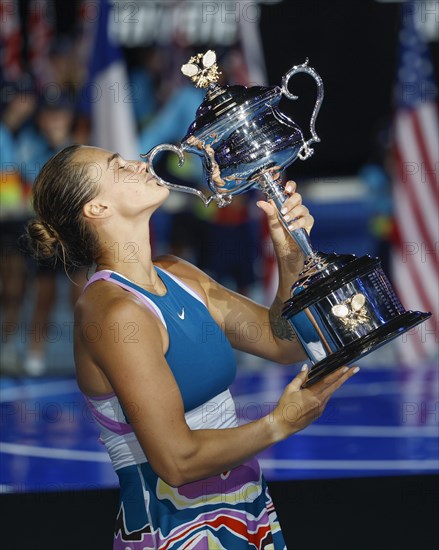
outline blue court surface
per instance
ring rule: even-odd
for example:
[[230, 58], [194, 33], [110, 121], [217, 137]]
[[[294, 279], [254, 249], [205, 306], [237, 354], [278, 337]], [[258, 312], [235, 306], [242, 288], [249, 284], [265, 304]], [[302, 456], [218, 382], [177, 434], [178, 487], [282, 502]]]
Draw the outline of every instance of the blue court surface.
[[[436, 367], [420, 367], [408, 370], [387, 367], [364, 368], [333, 397], [322, 417], [304, 431], [262, 453], [259, 458], [268, 481], [286, 480], [429, 474], [437, 473], [439, 468], [439, 448], [438, 371]], [[98, 439], [98, 430], [77, 387], [74, 377], [70, 375], [35, 379], [1, 378], [0, 383], [0, 406], [1, 414], [0, 481], [2, 493], [15, 493], [112, 488], [117, 486], [117, 480], [105, 451]], [[268, 364], [263, 369], [243, 370], [232, 387], [240, 422], [246, 422], [271, 411], [284, 388], [298, 369]]]

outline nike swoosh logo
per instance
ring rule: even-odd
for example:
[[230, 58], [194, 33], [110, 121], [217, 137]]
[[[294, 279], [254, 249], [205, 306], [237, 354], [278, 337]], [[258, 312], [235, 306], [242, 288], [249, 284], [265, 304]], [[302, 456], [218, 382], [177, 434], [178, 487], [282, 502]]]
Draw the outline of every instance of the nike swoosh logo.
[[177, 313], [178, 317], [183, 320], [184, 320], [185, 316], [185, 313], [184, 306], [180, 315], [180, 313]]

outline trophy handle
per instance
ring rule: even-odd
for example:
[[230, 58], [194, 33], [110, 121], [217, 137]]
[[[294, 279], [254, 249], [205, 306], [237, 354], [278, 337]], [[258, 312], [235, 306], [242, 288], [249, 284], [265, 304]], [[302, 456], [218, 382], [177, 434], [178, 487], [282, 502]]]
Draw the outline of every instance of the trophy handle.
[[213, 200], [218, 203], [219, 207], [225, 206], [231, 202], [231, 197], [228, 195], [223, 195], [215, 194], [208, 197], [198, 190], [184, 185], [170, 183], [159, 176], [155, 171], [153, 164], [153, 160], [158, 153], [165, 151], [171, 151], [178, 155], [179, 159], [179, 166], [184, 165], [184, 151], [181, 146], [179, 147], [172, 144], [162, 144], [155, 147], [145, 154], [141, 154], [140, 157], [145, 159], [148, 164], [148, 169], [151, 174], [157, 181], [161, 185], [169, 189], [196, 195], [201, 199], [206, 207], [210, 204]]
[[311, 156], [314, 150], [308, 146], [315, 142], [321, 142], [315, 131], [315, 123], [324, 95], [324, 91], [323, 82], [321, 78], [313, 68], [308, 66], [308, 57], [303, 64], [294, 66], [282, 77], [282, 92], [288, 99], [295, 100], [299, 98], [288, 90], [288, 84], [291, 77], [296, 74], [302, 72], [306, 73], [312, 76], [316, 82], [317, 86], [317, 97], [310, 122], [311, 139], [305, 142], [299, 151], [298, 156], [301, 160], [305, 160]]

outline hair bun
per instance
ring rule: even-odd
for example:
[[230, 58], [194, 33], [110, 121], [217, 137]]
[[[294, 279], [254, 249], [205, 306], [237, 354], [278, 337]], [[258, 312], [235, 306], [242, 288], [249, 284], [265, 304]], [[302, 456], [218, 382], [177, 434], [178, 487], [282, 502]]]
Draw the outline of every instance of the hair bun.
[[59, 237], [55, 230], [47, 223], [40, 220], [34, 219], [27, 224], [26, 233], [27, 248], [37, 260], [45, 260], [57, 256], [58, 248], [60, 242]]

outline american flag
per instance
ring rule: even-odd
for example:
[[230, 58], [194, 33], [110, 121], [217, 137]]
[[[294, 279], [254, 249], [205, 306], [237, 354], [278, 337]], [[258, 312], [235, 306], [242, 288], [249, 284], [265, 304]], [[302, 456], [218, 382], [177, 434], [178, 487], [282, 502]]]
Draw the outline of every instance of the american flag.
[[438, 296], [438, 221], [439, 135], [437, 101], [437, 89], [435, 83], [432, 64], [427, 44], [423, 40], [417, 27], [417, 19], [420, 15], [417, 3], [410, 2], [402, 5], [402, 20], [399, 38], [399, 59], [395, 95], [395, 111], [393, 131], [393, 142], [395, 242], [392, 255], [393, 284], [404, 306], [408, 309], [429, 311], [433, 314], [428, 320], [405, 334], [398, 341], [401, 363], [409, 365], [417, 365], [421, 362], [432, 360], [437, 357], [439, 331], [438, 326], [439, 301]]

